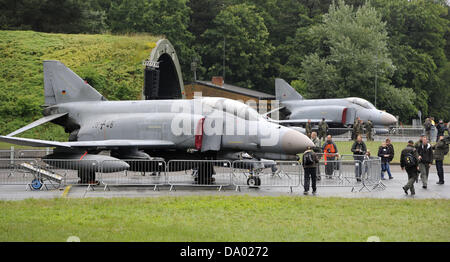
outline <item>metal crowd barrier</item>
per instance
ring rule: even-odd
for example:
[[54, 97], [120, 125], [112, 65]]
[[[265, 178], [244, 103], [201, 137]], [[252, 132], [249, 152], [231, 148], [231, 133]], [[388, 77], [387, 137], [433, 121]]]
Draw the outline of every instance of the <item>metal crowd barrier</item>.
[[[110, 160], [101, 162], [100, 183], [104, 185], [105, 190], [109, 188], [109, 186], [135, 186], [140, 185], [153, 186], [154, 190], [158, 190], [158, 186], [167, 185], [166, 170], [166, 163], [162, 160]], [[129, 164], [130, 168], [127, 170], [115, 170], [110, 166], [116, 166], [113, 164], [124, 161]]]
[[37, 161], [33, 159], [0, 159], [0, 185], [29, 185], [34, 179], [38, 178], [38, 174], [34, 171], [26, 168], [22, 165], [26, 163], [38, 166]]
[[218, 187], [219, 191], [224, 187], [232, 185], [231, 164], [229, 160], [170, 160], [167, 164], [166, 174], [167, 182], [170, 186], [170, 191], [176, 187], [174, 186], [191, 186], [214, 187]]
[[233, 162], [232, 166], [233, 180], [233, 184], [238, 192], [242, 186], [257, 187], [289, 187], [291, 192], [293, 187], [298, 187], [300, 184], [300, 176], [302, 176], [303, 170], [299, 162], [297, 161], [281, 161], [265, 160], [261, 161], [247, 160], [239, 160]]
[[[220, 191], [223, 187], [234, 186], [237, 191], [242, 187], [288, 187], [292, 193], [293, 188], [304, 184], [303, 169], [299, 161], [281, 161], [265, 160], [261, 161], [241, 160], [231, 162], [227, 160], [172, 160], [166, 163], [163, 159], [151, 160], [123, 160], [131, 166], [126, 170], [116, 168], [121, 164], [122, 160], [97, 162], [90, 160], [72, 160], [62, 159], [56, 160], [24, 159], [18, 159], [0, 159], [0, 185], [27, 185], [27, 188], [39, 189], [43, 186], [52, 185], [56, 188], [68, 185], [84, 185], [92, 189], [97, 185], [103, 185], [105, 190], [112, 186], [134, 186], [138, 185], [153, 186], [155, 190], [164, 185], [170, 186], [170, 191], [177, 186], [206, 187], [217, 187]], [[342, 159], [332, 160], [321, 158], [317, 170], [318, 178], [317, 187], [351, 187], [353, 191], [359, 188], [359, 192], [364, 189], [369, 191], [377, 188], [384, 189], [385, 187], [381, 182], [381, 160], [377, 158], [371, 158], [363, 161]]]
[[[378, 158], [373, 158], [369, 159], [366, 159], [362, 161], [356, 160], [334, 160], [320, 161], [317, 168], [317, 180], [316, 187], [350, 187], [352, 192], [359, 188], [358, 191], [365, 189], [369, 191], [373, 190], [377, 188], [384, 189], [385, 187], [381, 182], [381, 160]], [[302, 177], [301, 181], [304, 186], [304, 177]]]

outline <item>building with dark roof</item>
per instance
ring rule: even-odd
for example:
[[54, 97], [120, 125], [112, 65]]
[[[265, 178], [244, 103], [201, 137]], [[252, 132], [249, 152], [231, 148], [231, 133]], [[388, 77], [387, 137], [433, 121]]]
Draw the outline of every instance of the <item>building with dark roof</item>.
[[267, 110], [270, 110], [270, 105], [272, 100], [275, 100], [275, 96], [270, 94], [246, 88], [244, 88], [224, 83], [223, 78], [221, 77], [213, 77], [212, 81], [202, 81], [198, 80], [193, 83], [187, 84], [184, 85], [186, 99], [194, 99], [194, 93], [201, 93], [201, 96], [212, 97], [222, 97], [241, 101], [245, 103], [252, 101], [256, 102], [257, 109], [259, 109], [260, 101], [265, 100], [263, 104], [267, 104]]

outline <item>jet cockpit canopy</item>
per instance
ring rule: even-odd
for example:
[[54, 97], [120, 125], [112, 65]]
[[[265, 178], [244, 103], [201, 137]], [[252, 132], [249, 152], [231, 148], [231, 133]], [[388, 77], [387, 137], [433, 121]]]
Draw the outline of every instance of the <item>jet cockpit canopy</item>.
[[375, 106], [373, 104], [366, 100], [361, 98], [355, 97], [350, 97], [345, 99], [351, 103], [355, 104], [367, 109], [375, 109]]

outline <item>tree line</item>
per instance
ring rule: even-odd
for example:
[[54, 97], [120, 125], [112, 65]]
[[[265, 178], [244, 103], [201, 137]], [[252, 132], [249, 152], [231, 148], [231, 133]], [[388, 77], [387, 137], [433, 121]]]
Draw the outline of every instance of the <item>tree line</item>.
[[30, 30], [60, 33], [101, 33], [124, 34], [145, 32], [155, 35], [164, 35], [173, 43], [179, 56], [186, 82], [192, 81], [191, 62], [197, 60], [199, 78], [208, 79], [215, 75], [225, 75], [225, 82], [270, 93], [274, 93], [274, 78], [281, 77], [287, 80], [306, 98], [324, 98], [354, 96], [365, 98], [379, 107], [400, 116], [404, 123], [417, 116], [418, 109], [423, 115], [450, 120], [450, 41], [449, 6], [445, 0], [287, 0], [81, 0], [0, 0], [0, 29], [13, 30]]

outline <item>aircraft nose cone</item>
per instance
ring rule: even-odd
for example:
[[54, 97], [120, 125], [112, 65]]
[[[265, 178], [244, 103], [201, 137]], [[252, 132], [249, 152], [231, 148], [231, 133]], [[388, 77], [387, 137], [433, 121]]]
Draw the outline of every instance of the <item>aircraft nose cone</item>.
[[289, 130], [285, 132], [281, 138], [281, 147], [285, 154], [296, 154], [304, 152], [307, 148], [309, 146], [314, 147], [314, 143], [305, 135], [299, 132], [293, 130]]
[[397, 123], [397, 119], [392, 115], [388, 113], [384, 112], [383, 112], [381, 116], [381, 123], [386, 126], [393, 125]]

